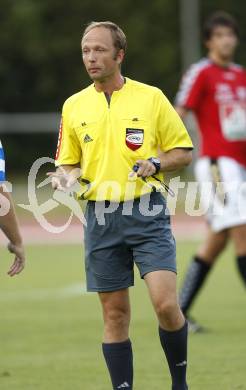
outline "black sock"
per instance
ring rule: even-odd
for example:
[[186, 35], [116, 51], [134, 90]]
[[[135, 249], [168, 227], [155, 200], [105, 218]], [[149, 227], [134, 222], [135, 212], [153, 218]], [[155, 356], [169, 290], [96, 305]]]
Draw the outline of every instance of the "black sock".
[[237, 263], [240, 274], [246, 286], [246, 255], [242, 256], [238, 256], [237, 259]]
[[166, 331], [159, 327], [159, 332], [161, 344], [165, 353], [168, 363], [172, 379], [172, 390], [187, 390], [188, 388], [186, 381], [187, 355], [187, 333], [188, 327], [186, 322], [184, 326], [180, 330], [176, 331]]
[[133, 359], [132, 348], [130, 340], [124, 342], [114, 343], [103, 343], [102, 346], [104, 357], [105, 358], [110, 375], [113, 387], [114, 390], [124, 388], [132, 390], [133, 382]]
[[196, 297], [204, 282], [212, 266], [204, 262], [204, 260], [196, 256], [192, 261], [186, 273], [185, 277], [179, 296], [179, 301], [181, 309], [185, 315], [188, 310]]

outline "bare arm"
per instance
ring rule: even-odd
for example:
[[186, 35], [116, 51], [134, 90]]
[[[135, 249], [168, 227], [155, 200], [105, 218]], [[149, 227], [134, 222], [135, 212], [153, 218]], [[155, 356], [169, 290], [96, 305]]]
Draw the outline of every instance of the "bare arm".
[[161, 171], [165, 172], [169, 172], [177, 170], [189, 165], [191, 163], [192, 159], [192, 150], [188, 148], [176, 148], [166, 152], [167, 153], [161, 151], [159, 155], [159, 157], [161, 161]]
[[[166, 172], [171, 172], [182, 168], [190, 164], [192, 160], [192, 150], [188, 148], [176, 148], [166, 152], [160, 151], [158, 157], [160, 158], [161, 166], [161, 171]], [[137, 176], [147, 177], [155, 174], [156, 170], [155, 166], [148, 160], [139, 160], [135, 162], [140, 166], [137, 172]]]
[[14, 276], [16, 274], [20, 273], [23, 269], [25, 265], [25, 257], [22, 239], [17, 218], [16, 215], [13, 201], [11, 195], [7, 191], [7, 190], [3, 183], [0, 187], [0, 194], [1, 204], [3, 211], [5, 208], [6, 212], [5, 214], [0, 216], [0, 227], [6, 236], [9, 240], [8, 248], [10, 252], [16, 254], [15, 259], [8, 273], [10, 276]]
[[185, 120], [185, 118], [187, 115], [189, 111], [185, 108], [181, 106], [176, 106], [175, 109], [178, 114], [183, 121]]

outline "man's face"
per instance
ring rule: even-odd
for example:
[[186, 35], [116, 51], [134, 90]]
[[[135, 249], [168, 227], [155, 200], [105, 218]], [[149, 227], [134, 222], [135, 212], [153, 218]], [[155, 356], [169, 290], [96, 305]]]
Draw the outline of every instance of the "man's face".
[[124, 54], [122, 49], [117, 53], [113, 43], [113, 39], [110, 30], [103, 27], [96, 27], [91, 30], [86, 34], [82, 40], [82, 51], [83, 61], [87, 71], [91, 79], [95, 81], [102, 81], [108, 78], [114, 74], [119, 71], [119, 64], [122, 62]]
[[223, 26], [219, 26], [215, 27], [213, 32], [210, 38], [206, 43], [207, 46], [210, 52], [213, 52], [223, 59], [229, 59], [233, 57], [236, 48], [238, 43], [238, 39], [236, 35], [233, 30], [229, 27]]

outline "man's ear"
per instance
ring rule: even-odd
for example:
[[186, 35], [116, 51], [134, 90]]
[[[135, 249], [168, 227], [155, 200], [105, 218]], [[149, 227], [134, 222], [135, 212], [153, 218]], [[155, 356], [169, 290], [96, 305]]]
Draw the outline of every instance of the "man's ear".
[[115, 53], [114, 60], [120, 65], [123, 61], [125, 52], [124, 54], [124, 52], [121, 48], [119, 51]]

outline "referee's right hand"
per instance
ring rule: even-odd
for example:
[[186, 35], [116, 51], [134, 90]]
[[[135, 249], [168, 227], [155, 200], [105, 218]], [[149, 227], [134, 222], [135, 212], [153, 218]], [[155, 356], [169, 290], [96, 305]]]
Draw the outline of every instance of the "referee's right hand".
[[48, 172], [47, 175], [51, 177], [51, 184], [53, 189], [56, 189], [64, 192], [71, 187], [75, 183], [77, 179], [68, 173], [54, 172]]
[[77, 181], [80, 176], [81, 173], [80, 168], [74, 168], [69, 171], [61, 168], [55, 172], [49, 172], [48, 171], [47, 176], [51, 177], [51, 184], [53, 189], [56, 189], [65, 192], [73, 186]]

